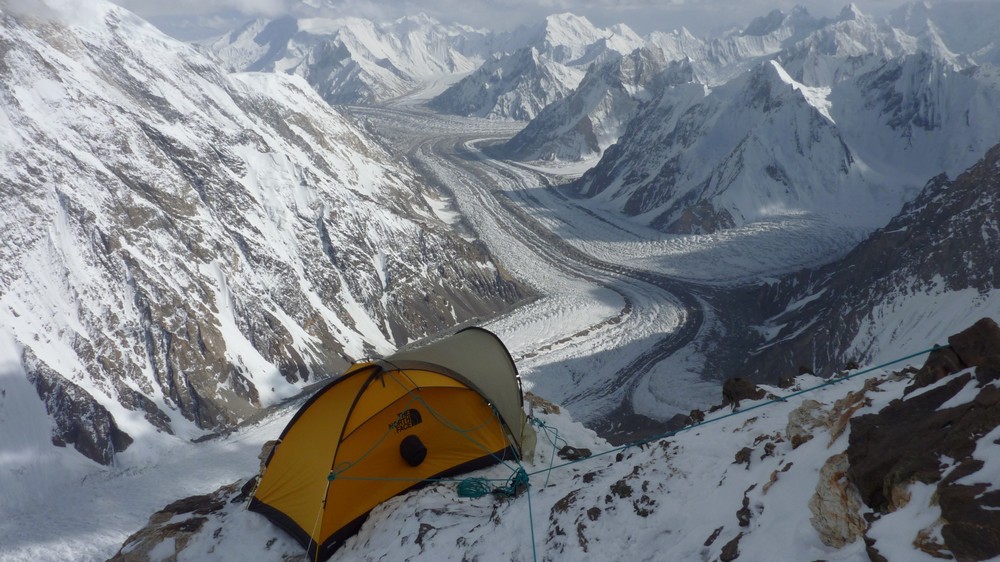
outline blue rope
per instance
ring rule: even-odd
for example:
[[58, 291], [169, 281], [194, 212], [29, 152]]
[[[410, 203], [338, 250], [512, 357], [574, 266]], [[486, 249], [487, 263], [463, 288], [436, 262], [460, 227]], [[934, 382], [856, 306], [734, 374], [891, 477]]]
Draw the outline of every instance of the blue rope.
[[950, 347], [949, 345], [941, 346], [934, 345], [934, 347], [893, 360], [881, 364], [855, 373], [829, 379], [820, 384], [804, 389], [745, 408], [733, 411], [727, 414], [699, 422], [677, 429], [668, 431], [658, 435], [644, 439], [635, 441], [579, 459], [570, 461], [531, 472], [530, 476], [568, 466], [613, 453], [626, 450], [632, 447], [641, 446], [716, 422], [778, 403], [785, 402], [790, 398], [818, 390], [889, 366], [919, 356]]
[[496, 496], [501, 497], [514, 497], [529, 484], [528, 476], [523, 466], [519, 466], [511, 475], [508, 479], [502, 481], [505, 483], [496, 487], [490, 483], [498, 480], [478, 477], [467, 478], [460, 481], [458, 488], [458, 492], [461, 497], [476, 498], [482, 497], [491, 493]]
[[462, 480], [458, 485], [457, 490], [460, 497], [473, 498], [480, 498], [490, 493], [493, 488], [489, 479], [474, 477]]
[[534, 417], [530, 417], [530, 422], [537, 427], [541, 429], [552, 447], [550, 457], [549, 468], [547, 471], [546, 480], [543, 489], [547, 487], [549, 483], [549, 479], [551, 475], [551, 469], [554, 463], [554, 459], [557, 449], [559, 449], [558, 442], [562, 442], [563, 444], [568, 446], [568, 442], [561, 438], [557, 428], [550, 428], [544, 421]]
[[529, 527], [531, 535], [531, 540], [533, 557], [533, 561], [537, 562], [537, 551], [534, 527], [533, 513], [530, 486], [530, 478], [528, 474], [524, 472], [522, 467], [523, 480], [528, 500], [529, 523]]

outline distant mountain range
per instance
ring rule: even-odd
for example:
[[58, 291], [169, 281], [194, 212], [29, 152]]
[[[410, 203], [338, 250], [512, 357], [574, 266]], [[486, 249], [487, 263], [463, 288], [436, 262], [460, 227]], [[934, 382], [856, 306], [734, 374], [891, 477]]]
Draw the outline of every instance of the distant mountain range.
[[[789, 212], [836, 215], [838, 221], [869, 230], [886, 223], [926, 180], [942, 172], [956, 174], [969, 166], [1000, 140], [1000, 73], [991, 63], [973, 64], [973, 54], [954, 54], [935, 32], [917, 38], [873, 20], [850, 6], [837, 19], [816, 25], [814, 30], [764, 60], [748, 61], [750, 69], [723, 83], [713, 85], [701, 71], [690, 72], [687, 82], [665, 81], [654, 99], [641, 107], [615, 145], [574, 186], [575, 192], [599, 206], [631, 216], [664, 231], [678, 233], [710, 232]], [[796, 38], [795, 30], [779, 28], [770, 33]]]

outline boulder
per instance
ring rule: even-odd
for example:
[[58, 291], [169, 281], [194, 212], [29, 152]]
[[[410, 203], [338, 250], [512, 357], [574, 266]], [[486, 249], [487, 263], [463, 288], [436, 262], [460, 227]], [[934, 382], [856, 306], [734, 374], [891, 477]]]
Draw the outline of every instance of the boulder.
[[766, 394], [765, 391], [748, 379], [739, 377], [725, 379], [723, 386], [723, 406], [733, 405], [734, 407], [738, 407], [741, 400], [758, 400], [764, 398]]
[[856, 541], [867, 530], [867, 523], [861, 514], [863, 503], [857, 489], [845, 478], [849, 466], [847, 453], [841, 453], [830, 457], [821, 469], [815, 491], [808, 504], [812, 516], [809, 520], [825, 545], [835, 548], [841, 548]]
[[967, 329], [950, 337], [948, 341], [951, 348], [960, 359], [965, 366], [976, 366], [1000, 371], [1000, 328], [995, 321], [990, 318], [983, 318]]
[[933, 351], [929, 354], [925, 363], [914, 376], [911, 384], [905, 388], [904, 396], [916, 390], [930, 385], [964, 368], [963, 362], [951, 347], [945, 347]]
[[822, 408], [822, 404], [815, 400], [809, 399], [805, 399], [801, 405], [789, 414], [788, 422], [786, 428], [786, 435], [794, 449], [813, 438], [813, 430], [825, 423], [827, 415]]

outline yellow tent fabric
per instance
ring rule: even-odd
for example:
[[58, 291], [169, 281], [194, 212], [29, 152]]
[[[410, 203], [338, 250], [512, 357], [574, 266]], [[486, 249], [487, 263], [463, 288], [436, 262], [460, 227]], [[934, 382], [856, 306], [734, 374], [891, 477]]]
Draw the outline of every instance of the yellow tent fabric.
[[457, 474], [520, 456], [525, 423], [520, 386], [514, 364], [502, 342], [490, 331], [471, 327], [420, 349], [395, 354], [378, 361], [356, 364], [309, 399], [287, 425], [270, 456], [248, 507], [261, 513], [298, 540], [314, 560], [327, 558], [350, 536], [357, 532], [370, 510], [386, 499], [422, 484], [427, 479]]

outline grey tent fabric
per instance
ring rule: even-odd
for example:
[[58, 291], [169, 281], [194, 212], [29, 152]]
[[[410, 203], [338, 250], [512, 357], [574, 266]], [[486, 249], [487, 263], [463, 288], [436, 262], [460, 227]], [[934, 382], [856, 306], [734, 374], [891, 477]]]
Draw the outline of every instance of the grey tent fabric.
[[499, 338], [490, 331], [476, 327], [464, 329], [450, 336], [411, 351], [400, 351], [384, 358], [380, 362], [391, 366], [414, 362], [438, 365], [461, 375], [493, 405], [508, 428], [520, 454], [526, 421], [522, 408], [522, 395], [516, 367], [507, 349]]

